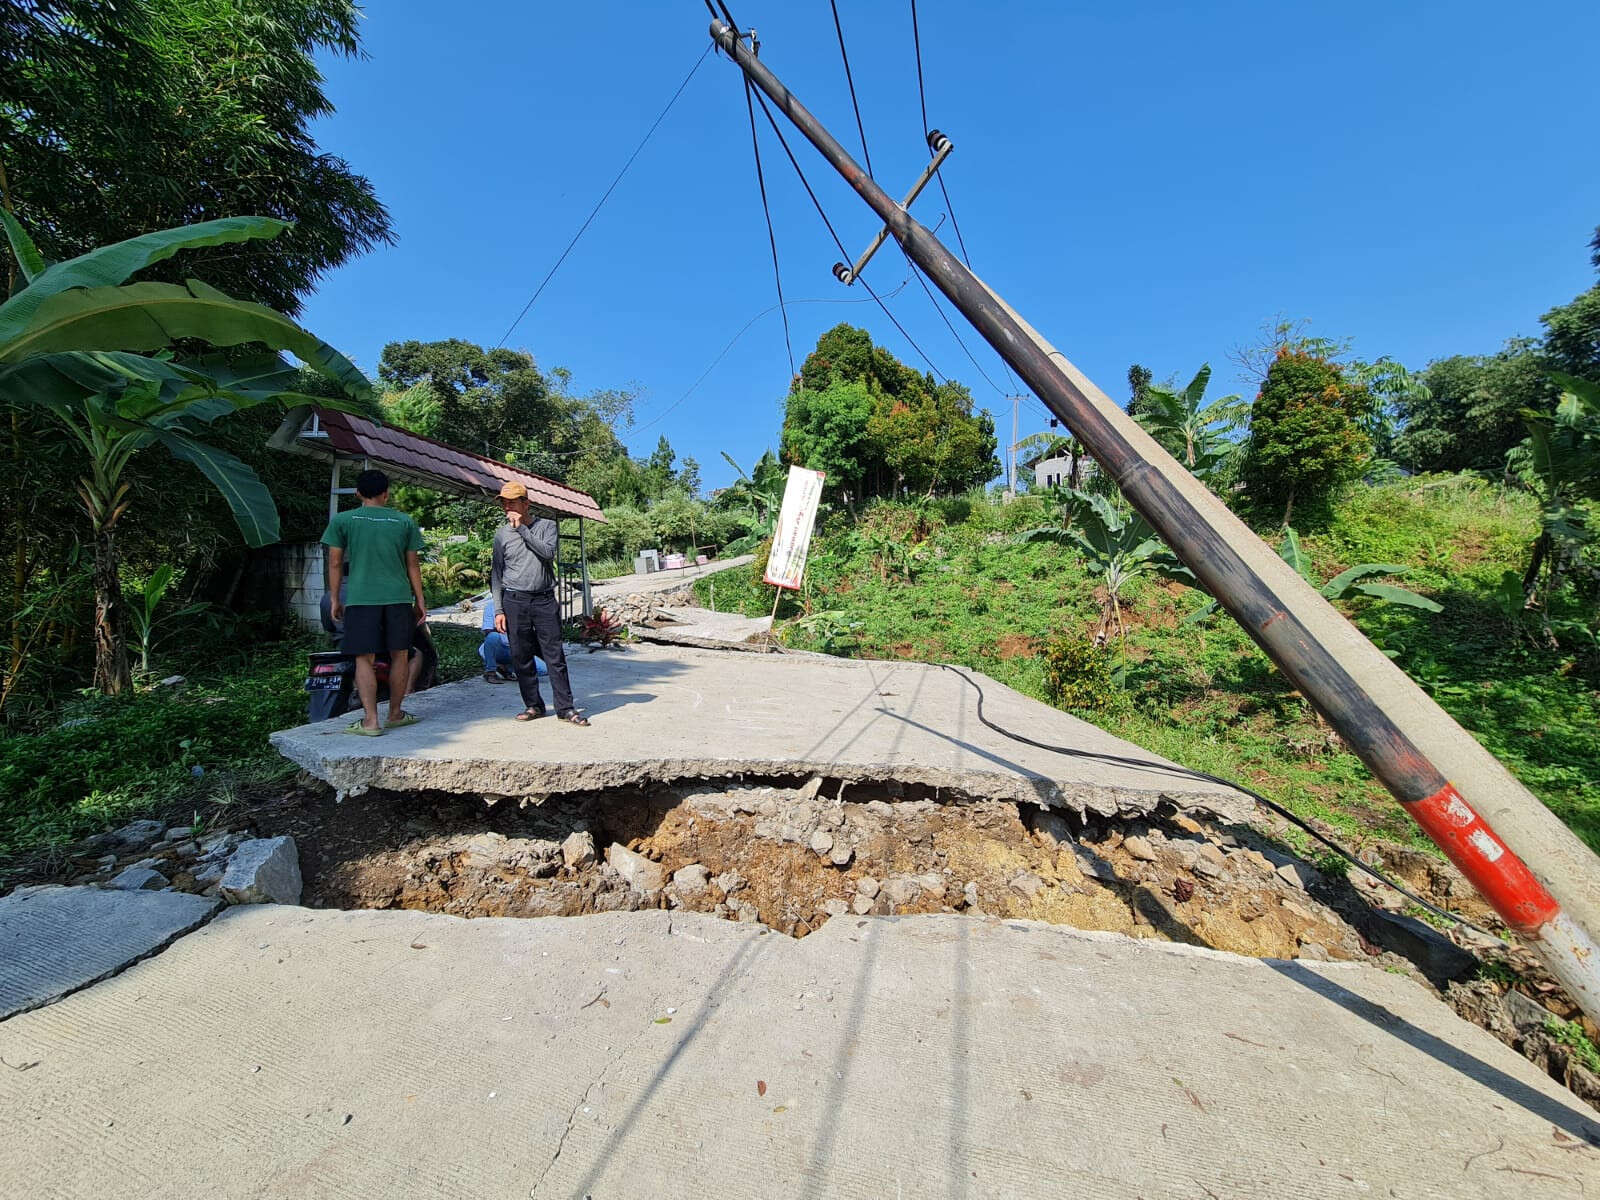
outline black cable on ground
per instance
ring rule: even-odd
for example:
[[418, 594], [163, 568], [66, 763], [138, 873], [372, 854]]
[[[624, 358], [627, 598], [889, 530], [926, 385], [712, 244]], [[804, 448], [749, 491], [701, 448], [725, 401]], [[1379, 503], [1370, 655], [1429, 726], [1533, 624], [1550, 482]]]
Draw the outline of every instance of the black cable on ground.
[[938, 664], [941, 669], [954, 673], [977, 692], [977, 719], [987, 728], [1011, 740], [1050, 752], [1214, 783], [1239, 791], [1290, 822], [1364, 872], [1433, 914], [1505, 944], [1505, 940], [1459, 915], [1435, 905], [1362, 861], [1350, 851], [1318, 831], [1286, 808], [1236, 781], [1177, 765], [1130, 758], [1046, 743], [1010, 731], [990, 720], [984, 714], [984, 693], [982, 687], [963, 670], [948, 664]]
[[687, 87], [713, 47], [708, 46], [685, 77], [613, 180], [536, 289], [519, 314], [496, 343], [496, 347], [502, 346], [528, 312], [569, 255], [636, 159]]

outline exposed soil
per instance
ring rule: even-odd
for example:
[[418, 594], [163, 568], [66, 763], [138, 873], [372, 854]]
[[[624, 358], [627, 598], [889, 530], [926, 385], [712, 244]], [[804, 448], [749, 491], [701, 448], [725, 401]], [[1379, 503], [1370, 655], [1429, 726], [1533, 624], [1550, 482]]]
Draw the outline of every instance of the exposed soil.
[[[1328, 876], [1289, 852], [1270, 828], [1212, 827], [1171, 811], [1151, 821], [1088, 821], [1017, 803], [930, 797], [908, 789], [848, 787], [834, 781], [729, 782], [565, 796], [539, 804], [437, 793], [372, 793], [338, 802], [330, 789], [309, 779], [292, 789], [256, 799], [210, 835], [294, 836], [305, 884], [302, 902], [312, 907], [418, 909], [465, 917], [578, 915], [606, 911], [675, 907], [763, 925], [802, 938], [834, 916], [970, 912], [1176, 941], [1261, 957], [1364, 961], [1412, 976], [1600, 1109], [1600, 1078], [1545, 1027], [1553, 1019], [1577, 1019], [1592, 1039], [1599, 1033], [1564, 997], [1528, 952], [1456, 928], [1449, 939], [1400, 914], [1411, 901], [1355, 869]], [[1493, 915], [1449, 863], [1412, 850], [1384, 844], [1362, 856], [1428, 899], [1493, 929]], [[129, 863], [87, 847], [11, 882], [98, 882]], [[141, 861], [164, 871], [183, 890], [201, 891], [213, 880], [159, 844]]]

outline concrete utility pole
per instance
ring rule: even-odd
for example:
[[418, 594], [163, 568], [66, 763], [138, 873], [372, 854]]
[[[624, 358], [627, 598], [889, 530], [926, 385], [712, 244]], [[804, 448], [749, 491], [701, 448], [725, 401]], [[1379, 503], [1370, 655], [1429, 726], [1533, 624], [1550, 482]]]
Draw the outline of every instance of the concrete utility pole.
[[[1587, 930], [1600, 924], [1600, 861], [1536, 799], [1182, 467], [885, 192], [722, 20], [711, 21], [710, 36], [871, 207], [897, 242], [1043, 402], [1077, 436], [1132, 504], [1333, 727], [1512, 928], [1527, 940], [1585, 1013], [1600, 1021], [1600, 951]], [[1541, 880], [1523, 860], [1540, 863]]]
[[1016, 493], [1016, 474], [1019, 414], [1021, 399], [1020, 395], [1011, 396], [1013, 411], [1013, 419], [1012, 436], [1009, 451], [1009, 472], [1008, 489], [1014, 497]]

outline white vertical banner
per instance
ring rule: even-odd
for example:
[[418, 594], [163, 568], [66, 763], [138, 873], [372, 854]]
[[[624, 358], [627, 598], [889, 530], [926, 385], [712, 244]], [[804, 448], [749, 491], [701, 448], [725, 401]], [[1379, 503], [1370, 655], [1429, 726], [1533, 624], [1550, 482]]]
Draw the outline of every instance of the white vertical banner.
[[825, 476], [822, 472], [791, 465], [764, 579], [765, 583], [779, 588], [796, 590], [800, 588]]

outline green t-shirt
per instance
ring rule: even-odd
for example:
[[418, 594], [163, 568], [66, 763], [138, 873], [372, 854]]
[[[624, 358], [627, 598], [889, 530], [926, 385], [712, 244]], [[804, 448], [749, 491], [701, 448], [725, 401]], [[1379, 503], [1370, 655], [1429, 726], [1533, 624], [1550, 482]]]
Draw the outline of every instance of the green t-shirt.
[[347, 578], [346, 605], [353, 606], [411, 604], [414, 599], [406, 564], [406, 551], [422, 551], [423, 540], [420, 528], [410, 516], [386, 507], [365, 505], [336, 514], [330, 522], [321, 540], [324, 545], [342, 548], [345, 555]]

